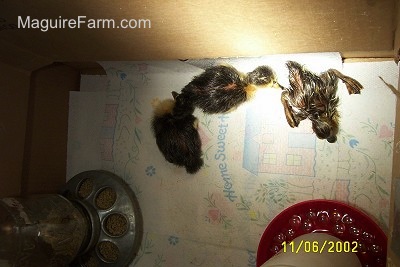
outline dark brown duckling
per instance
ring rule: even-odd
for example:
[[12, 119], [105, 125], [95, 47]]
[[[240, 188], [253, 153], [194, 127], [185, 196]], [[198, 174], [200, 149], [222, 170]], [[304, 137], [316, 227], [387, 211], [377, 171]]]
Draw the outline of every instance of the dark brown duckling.
[[168, 162], [185, 168], [188, 173], [193, 174], [199, 171], [203, 165], [201, 145], [201, 140], [198, 131], [198, 119], [192, 115], [194, 108], [184, 102], [184, 100], [179, 98], [179, 95], [174, 95], [175, 99], [167, 99], [163, 101], [155, 108], [153, 118], [151, 122], [153, 133], [156, 139], [156, 143], [160, 151]]
[[220, 65], [208, 68], [201, 74], [193, 78], [191, 82], [182, 89], [180, 95], [195, 107], [199, 108], [205, 113], [211, 114], [228, 112], [236, 108], [241, 104], [251, 99], [259, 86], [272, 87], [280, 87], [276, 80], [275, 72], [268, 66], [260, 66], [251, 72], [244, 74], [235, 69], [234, 67], [225, 65]]
[[281, 96], [281, 100], [284, 107], [286, 117], [288, 124], [292, 127], [297, 127], [301, 121], [307, 118], [311, 120], [313, 130], [319, 139], [325, 139], [331, 143], [336, 142], [339, 129], [339, 124], [340, 116], [337, 109], [339, 102], [338, 96], [336, 95], [337, 91], [338, 79], [345, 83], [349, 94], [360, 94], [363, 87], [359, 82], [352, 78], [344, 75], [335, 69], [330, 69], [318, 75], [311, 72], [298, 63], [293, 61], [288, 61], [286, 64], [289, 70], [289, 77], [290, 87], [284, 89]]

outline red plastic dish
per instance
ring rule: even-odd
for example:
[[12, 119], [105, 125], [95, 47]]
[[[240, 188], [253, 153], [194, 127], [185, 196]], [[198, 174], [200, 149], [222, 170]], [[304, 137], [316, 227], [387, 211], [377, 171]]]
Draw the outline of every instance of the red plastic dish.
[[358, 241], [357, 255], [363, 267], [375, 267], [386, 266], [387, 238], [385, 234], [380, 228], [369, 216], [355, 208], [338, 201], [328, 200], [310, 200], [295, 204], [279, 213], [269, 224], [262, 235], [258, 248], [257, 255], [257, 267], [259, 267], [281, 250], [283, 241], [290, 242], [295, 238], [304, 234], [310, 233], [321, 232], [335, 236], [343, 241]]

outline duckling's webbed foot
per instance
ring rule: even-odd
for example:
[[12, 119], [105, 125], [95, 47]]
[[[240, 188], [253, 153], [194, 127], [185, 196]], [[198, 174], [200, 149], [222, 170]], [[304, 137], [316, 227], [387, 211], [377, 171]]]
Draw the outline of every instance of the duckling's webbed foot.
[[283, 105], [286, 118], [287, 122], [288, 122], [289, 126], [293, 128], [298, 126], [299, 125], [299, 121], [295, 118], [292, 107], [290, 105], [288, 100], [289, 94], [287, 91], [283, 91], [281, 95], [281, 101]]
[[331, 69], [327, 71], [329, 72], [344, 82], [347, 88], [349, 94], [360, 94], [363, 87], [358, 81], [350, 77], [343, 74], [337, 70], [335, 69]]

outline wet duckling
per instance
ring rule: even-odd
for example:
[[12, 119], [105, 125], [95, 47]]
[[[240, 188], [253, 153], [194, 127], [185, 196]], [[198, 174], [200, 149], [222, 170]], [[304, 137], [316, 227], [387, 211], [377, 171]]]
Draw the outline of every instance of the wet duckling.
[[256, 91], [258, 87], [280, 87], [276, 80], [276, 76], [273, 70], [268, 66], [260, 66], [251, 72], [244, 74], [235, 69], [234, 67], [225, 65], [220, 65], [208, 68], [201, 74], [193, 78], [191, 82], [182, 89], [180, 95], [196, 107], [201, 109], [205, 113], [211, 114], [228, 112], [236, 108], [241, 104], [251, 99]]
[[199, 171], [203, 165], [200, 136], [198, 132], [198, 119], [192, 115], [194, 108], [187, 104], [184, 99], [180, 98], [179, 95], [173, 94], [175, 99], [167, 99], [160, 102], [158, 106], [155, 107], [153, 117], [151, 124], [153, 133], [156, 139], [156, 143], [160, 151], [168, 162], [185, 168], [188, 173], [193, 174]]
[[335, 69], [330, 69], [318, 75], [311, 72], [298, 63], [293, 61], [288, 61], [286, 65], [289, 71], [289, 80], [290, 84], [289, 88], [284, 88], [281, 97], [281, 101], [284, 107], [285, 114], [288, 124], [292, 127], [297, 127], [301, 121], [307, 118], [311, 120], [314, 133], [321, 139], [325, 139], [331, 143], [336, 142], [339, 129], [339, 124], [340, 116], [337, 109], [339, 102], [338, 96], [336, 95], [337, 91], [338, 79], [345, 83], [349, 94], [360, 94], [363, 87], [359, 82], [352, 78], [344, 75]]

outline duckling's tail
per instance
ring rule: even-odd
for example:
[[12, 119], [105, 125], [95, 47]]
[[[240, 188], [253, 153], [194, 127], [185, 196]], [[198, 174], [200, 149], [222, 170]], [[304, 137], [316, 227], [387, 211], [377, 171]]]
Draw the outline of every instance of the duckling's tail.
[[191, 162], [186, 164], [185, 168], [187, 173], [192, 174], [194, 174], [198, 172], [202, 167], [204, 163], [203, 159], [201, 158], [197, 158]]

